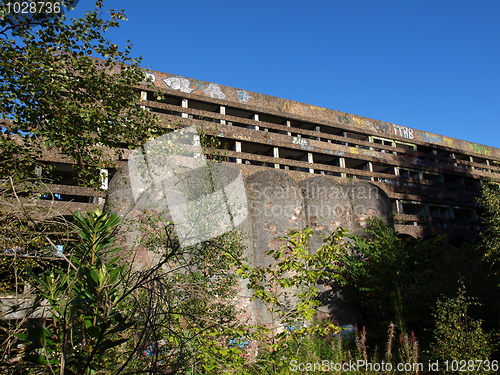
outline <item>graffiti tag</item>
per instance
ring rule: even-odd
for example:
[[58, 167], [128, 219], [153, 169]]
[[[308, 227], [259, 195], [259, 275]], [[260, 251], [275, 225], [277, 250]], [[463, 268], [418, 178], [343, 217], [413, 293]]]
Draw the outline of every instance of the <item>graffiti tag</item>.
[[316, 106], [315, 106], [311, 105], [310, 108], [311, 109], [324, 111], [327, 109], [322, 107]]
[[309, 146], [309, 143], [307, 139], [297, 137], [293, 137], [292, 139], [292, 143], [295, 144], [306, 147]]
[[388, 133], [390, 132], [389, 127], [389, 125], [384, 123], [374, 123], [374, 126], [376, 130], [381, 132]]
[[393, 127], [394, 135], [405, 138], [409, 139], [413, 139], [414, 138], [413, 129], [396, 125], [393, 125]]
[[489, 147], [478, 144], [472, 143], [468, 145], [472, 150], [475, 153], [486, 155], [491, 155], [491, 150]]
[[239, 100], [243, 102], [248, 102], [251, 97], [246, 91], [241, 90], [237, 90], [237, 94], [238, 100]]
[[350, 123], [350, 119], [349, 117], [345, 115], [346, 116], [338, 116], [337, 118], [338, 122], [345, 123]]
[[421, 134], [421, 138], [425, 141], [431, 143], [436, 143], [440, 144], [443, 142], [442, 137], [435, 134], [424, 132]]

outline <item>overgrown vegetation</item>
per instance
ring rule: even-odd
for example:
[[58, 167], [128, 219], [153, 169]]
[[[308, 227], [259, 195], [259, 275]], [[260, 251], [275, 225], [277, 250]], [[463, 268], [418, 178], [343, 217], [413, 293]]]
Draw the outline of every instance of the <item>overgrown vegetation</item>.
[[[140, 59], [130, 58], [130, 45], [122, 49], [112, 43], [103, 36], [107, 29], [118, 27], [120, 20], [126, 19], [122, 10], [104, 10], [102, 0], [96, 0], [94, 10], [88, 11], [83, 18], [70, 20], [63, 14], [34, 13], [17, 17], [10, 15], [6, 1], [0, 5], [0, 82], [2, 92], [0, 99], [0, 177], [22, 179], [34, 177], [39, 167], [47, 167], [40, 157], [48, 152], [62, 152], [75, 163], [75, 179], [79, 184], [100, 187], [99, 167], [113, 165], [113, 159], [120, 155], [123, 143], [135, 148], [151, 137], [162, 133], [155, 115], [137, 105], [141, 95], [135, 88], [141, 84], [146, 85], [144, 72], [139, 68]], [[71, 5], [74, 0], [58, 0], [59, 5]]]
[[[341, 373], [497, 373], [499, 315], [500, 193], [497, 183], [485, 182], [481, 201], [486, 229], [479, 244], [452, 245], [445, 236], [424, 240], [403, 238], [389, 225], [378, 219], [370, 220], [365, 236], [351, 235], [340, 229], [324, 238], [322, 246], [313, 250], [309, 244], [315, 233], [309, 228], [290, 232], [279, 249], [268, 252], [270, 261], [268, 267], [253, 267], [242, 258], [243, 248], [240, 236], [235, 230], [186, 248], [176, 238], [173, 224], [163, 216], [144, 211], [140, 241], [136, 245], [151, 255], [152, 262], [136, 270], [132, 256], [124, 250], [116, 235], [123, 224], [117, 215], [107, 212], [74, 213], [72, 220], [59, 214], [38, 198], [51, 195], [49, 181], [40, 178], [44, 152], [64, 152], [75, 164], [77, 182], [91, 186], [100, 186], [99, 169], [110, 165], [126, 142], [131, 148], [167, 131], [158, 127], [154, 115], [138, 106], [137, 85], [146, 84], [138, 60], [130, 58], [128, 46], [123, 51], [105, 39], [102, 33], [125, 17], [122, 11], [111, 10], [104, 20], [101, 0], [83, 19], [68, 22], [63, 15], [50, 18], [34, 15], [21, 21], [0, 16], [0, 79], [2, 83], [0, 153], [0, 291], [14, 302], [2, 307], [1, 315], [18, 314], [1, 322], [0, 371], [7, 374], [238, 374]], [[319, 306], [330, 303], [330, 291], [341, 291], [347, 307], [355, 312], [357, 327], [339, 324], [334, 318], [320, 319]], [[252, 300], [266, 308], [259, 322], [245, 320], [238, 294], [242, 286], [251, 288]], [[205, 152], [214, 161], [224, 160], [219, 141], [201, 130], [200, 140]], [[97, 55], [105, 59], [103, 63], [91, 58]], [[0, 13], [5, 16], [5, 5], [0, 5]]]

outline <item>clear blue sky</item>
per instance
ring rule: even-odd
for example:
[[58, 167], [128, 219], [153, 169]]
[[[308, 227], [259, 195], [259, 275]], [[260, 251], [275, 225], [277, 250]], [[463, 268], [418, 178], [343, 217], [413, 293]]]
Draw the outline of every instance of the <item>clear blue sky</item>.
[[[129, 38], [133, 45], [133, 55], [144, 57], [143, 67], [302, 102], [495, 147], [500, 147], [500, 0], [321, 0], [302, 1], [262, 0], [243, 1], [233, 0], [141, 0], [104, 0], [106, 8], [124, 8], [129, 19], [118, 30], [108, 32], [108, 38], [122, 47]], [[80, 0], [77, 9], [69, 13], [70, 17], [94, 5], [94, 0]]]

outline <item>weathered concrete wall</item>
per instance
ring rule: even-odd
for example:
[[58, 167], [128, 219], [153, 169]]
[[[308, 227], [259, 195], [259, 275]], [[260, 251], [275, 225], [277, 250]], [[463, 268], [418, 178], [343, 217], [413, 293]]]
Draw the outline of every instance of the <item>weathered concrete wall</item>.
[[[253, 266], [269, 266], [272, 262], [272, 258], [266, 255], [266, 251], [278, 249], [283, 242], [280, 238], [287, 235], [290, 230], [300, 230], [307, 226], [312, 227], [320, 235], [326, 235], [340, 227], [361, 235], [369, 217], [387, 218], [391, 211], [391, 203], [384, 191], [377, 186], [368, 182], [360, 181], [343, 185], [331, 178], [318, 176], [296, 181], [284, 172], [277, 170], [265, 170], [245, 177], [245, 192], [241, 193], [246, 196], [248, 207], [248, 216], [238, 227], [244, 234], [247, 248], [244, 255]], [[139, 228], [134, 228], [131, 224], [149, 214], [155, 214], [150, 205], [134, 201], [128, 179], [128, 169], [124, 168], [114, 176], [109, 186], [108, 207], [122, 216], [129, 224], [124, 235], [128, 247], [133, 248], [141, 233]], [[254, 322], [269, 323], [271, 318], [264, 306], [258, 303], [249, 303], [250, 293], [242, 284], [240, 304], [245, 306], [247, 318]], [[156, 255], [144, 247], [134, 247], [134, 261], [138, 267], [147, 265], [154, 261]], [[219, 164], [217, 174], [222, 182], [221, 187], [232, 180], [235, 172], [240, 173], [234, 164]], [[312, 250], [321, 245], [321, 239], [313, 239], [311, 246]], [[168, 213], [163, 216], [168, 218]]]
[[308, 104], [217, 84], [163, 72], [148, 70], [146, 73], [158, 90], [169, 92], [179, 92], [187, 98], [206, 98], [212, 102], [218, 102], [225, 105], [251, 109], [260, 108], [259, 113], [264, 108], [266, 112], [289, 113], [301, 117], [305, 120], [319, 120], [331, 123], [332, 126], [338, 126], [347, 130], [368, 132], [372, 134], [419, 143], [432, 143], [452, 149], [461, 149], [481, 156], [500, 157], [500, 149], [474, 143], [391, 123]]

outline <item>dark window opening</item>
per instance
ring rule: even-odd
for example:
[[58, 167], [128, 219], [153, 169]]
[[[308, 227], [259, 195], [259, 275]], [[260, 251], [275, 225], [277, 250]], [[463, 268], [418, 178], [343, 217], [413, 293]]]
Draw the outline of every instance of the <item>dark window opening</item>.
[[259, 120], [263, 122], [266, 122], [276, 124], [284, 125], [286, 124], [286, 120], [283, 118], [278, 117], [265, 114], [259, 114]]
[[413, 170], [399, 168], [399, 174], [401, 177], [408, 178], [420, 179], [420, 175], [419, 171]]
[[443, 182], [443, 179], [441, 175], [437, 174], [435, 174], [423, 172], [423, 179], [435, 182]]
[[226, 115], [231, 116], [239, 117], [241, 118], [254, 119], [254, 112], [247, 111], [231, 107], [226, 107], [225, 111]]
[[148, 100], [153, 101], [155, 101], [161, 103], [169, 104], [178, 106], [182, 106], [182, 102], [183, 98], [181, 97], [177, 97], [175, 96], [162, 94], [163, 97], [159, 100], [158, 101], [156, 95], [152, 92], [148, 92], [148, 97], [147, 95]]
[[280, 158], [284, 159], [302, 161], [307, 161], [308, 157], [307, 152], [299, 151], [300, 150], [285, 149], [281, 149], [280, 148], [279, 153]]
[[336, 166], [340, 166], [340, 159], [339, 157], [321, 154], [317, 154], [313, 153], [313, 162], [316, 163], [329, 165]]
[[386, 165], [374, 163], [372, 164], [373, 172], [389, 174], [394, 175], [394, 167], [387, 165]]
[[412, 215], [425, 216], [425, 206], [421, 204], [409, 203], [402, 202], [403, 210], [403, 214]]
[[273, 148], [274, 147], [261, 144], [250, 142], [242, 142], [241, 149], [242, 152], [247, 153], [258, 155], [273, 156]]
[[369, 170], [369, 166], [367, 161], [361, 160], [345, 158], [345, 167], [347, 168], [363, 170], [367, 171]]
[[189, 99], [188, 103], [188, 107], [194, 109], [202, 110], [211, 112], [220, 113], [220, 106], [212, 103], [209, 103], [201, 101]]
[[464, 185], [464, 182], [462, 177], [454, 175], [444, 174], [443, 177], [445, 183], [455, 184], [460, 185]]
[[475, 220], [477, 219], [476, 214], [474, 209], [458, 208], [454, 208], [454, 215], [456, 219], [467, 220]]

